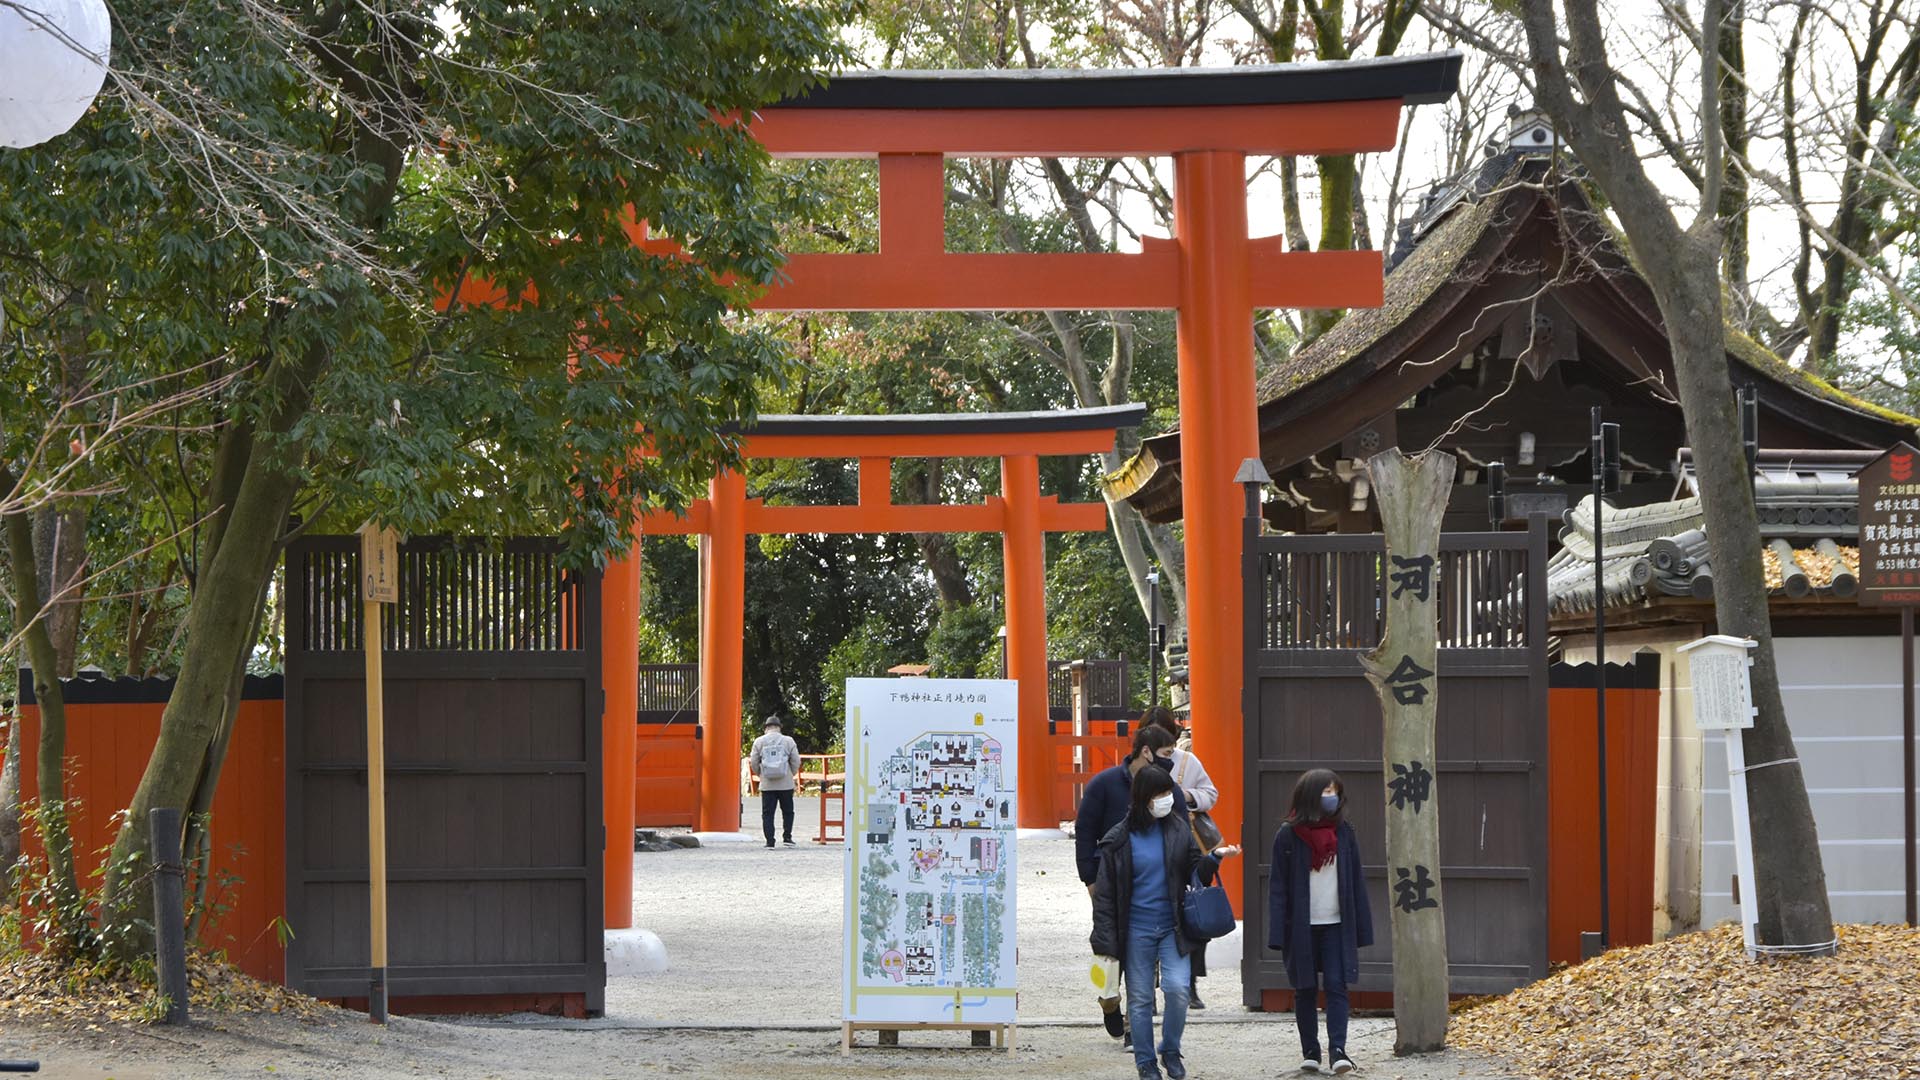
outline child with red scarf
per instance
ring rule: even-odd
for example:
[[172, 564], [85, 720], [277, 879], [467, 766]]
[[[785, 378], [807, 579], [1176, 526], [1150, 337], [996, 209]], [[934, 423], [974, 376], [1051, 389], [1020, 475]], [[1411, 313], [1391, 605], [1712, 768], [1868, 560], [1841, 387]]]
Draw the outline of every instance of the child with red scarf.
[[1344, 785], [1337, 774], [1325, 768], [1306, 771], [1293, 790], [1290, 812], [1274, 839], [1270, 880], [1269, 947], [1281, 950], [1294, 993], [1302, 1050], [1301, 1071], [1318, 1073], [1323, 1065], [1316, 1012], [1316, 989], [1325, 987], [1329, 1063], [1334, 1073], [1345, 1074], [1354, 1068], [1345, 1046], [1349, 1009], [1347, 987], [1357, 975], [1358, 949], [1373, 943], [1370, 911], [1355, 832], [1344, 819]]

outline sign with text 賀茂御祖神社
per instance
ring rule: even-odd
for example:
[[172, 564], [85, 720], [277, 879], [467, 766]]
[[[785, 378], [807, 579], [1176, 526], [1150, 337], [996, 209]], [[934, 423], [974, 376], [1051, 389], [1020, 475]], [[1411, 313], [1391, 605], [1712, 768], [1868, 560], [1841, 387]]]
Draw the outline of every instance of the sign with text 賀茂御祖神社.
[[1902, 441], [1858, 473], [1859, 565], [1859, 603], [1870, 605], [1920, 605], [1920, 451]]
[[1017, 686], [1012, 680], [848, 679], [847, 684], [844, 1018], [851, 1023], [1010, 1024], [1015, 1022]]

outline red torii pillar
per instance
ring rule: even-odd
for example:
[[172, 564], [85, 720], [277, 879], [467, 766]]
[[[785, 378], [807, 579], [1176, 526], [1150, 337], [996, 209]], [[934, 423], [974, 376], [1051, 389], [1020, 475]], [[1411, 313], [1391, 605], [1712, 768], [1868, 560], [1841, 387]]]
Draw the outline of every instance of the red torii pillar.
[[[739, 471], [725, 470], [710, 482], [710, 514], [701, 558], [700, 681], [699, 717], [702, 727], [702, 799], [698, 827], [710, 831], [734, 831], [740, 828], [739, 754], [742, 738], [742, 654], [744, 638], [744, 582], [746, 497], [745, 478]], [[631, 778], [626, 789], [631, 803]]]
[[[1185, 524], [1189, 695], [1193, 751], [1206, 765], [1220, 792], [1212, 814], [1228, 842], [1240, 841], [1257, 857], [1263, 841], [1243, 830], [1244, 734], [1242, 722], [1243, 638], [1242, 523], [1244, 499], [1233, 478], [1243, 459], [1260, 457], [1254, 395], [1255, 377], [1244, 154], [1227, 150], [1175, 154], [1175, 238], [1180, 254], [1180, 304], [1176, 314], [1177, 369], [1181, 417], [1183, 520]], [[1227, 860], [1236, 870], [1228, 895], [1239, 898], [1238, 860]]]
[[1024, 828], [1053, 828], [1061, 821], [1061, 809], [1053, 805], [1053, 762], [1047, 741], [1049, 722], [1046, 616], [1044, 586], [1044, 536], [1041, 526], [1038, 457], [1031, 453], [1003, 458], [1001, 470], [1002, 494], [1006, 508], [1003, 548], [1007, 675], [1017, 682], [1017, 824]]

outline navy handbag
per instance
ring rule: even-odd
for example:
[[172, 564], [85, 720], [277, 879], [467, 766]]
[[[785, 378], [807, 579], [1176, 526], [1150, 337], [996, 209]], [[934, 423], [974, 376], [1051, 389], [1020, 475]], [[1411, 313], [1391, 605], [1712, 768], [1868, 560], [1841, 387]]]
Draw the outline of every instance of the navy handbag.
[[1185, 891], [1182, 903], [1182, 921], [1188, 935], [1199, 940], [1209, 940], [1225, 936], [1234, 930], [1236, 922], [1225, 888], [1217, 883], [1210, 886], [1201, 886], [1197, 869]]

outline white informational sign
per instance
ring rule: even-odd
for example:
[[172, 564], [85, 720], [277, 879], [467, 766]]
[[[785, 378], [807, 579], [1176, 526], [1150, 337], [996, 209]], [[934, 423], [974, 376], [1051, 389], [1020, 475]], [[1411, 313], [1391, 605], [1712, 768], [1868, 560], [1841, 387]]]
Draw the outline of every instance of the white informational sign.
[[1754, 642], [1725, 635], [1713, 635], [1682, 647], [1690, 661], [1690, 680], [1693, 691], [1695, 724], [1701, 730], [1733, 730], [1753, 727], [1755, 710], [1752, 701], [1749, 651]]
[[1726, 756], [1736, 865], [1744, 940], [1749, 956], [1756, 954], [1757, 903], [1754, 893], [1754, 868], [1742, 729], [1754, 727], [1749, 651], [1757, 646], [1756, 641], [1727, 635], [1711, 635], [1680, 647], [1679, 652], [1689, 657], [1696, 726], [1703, 731], [1720, 731]]
[[1016, 1017], [1016, 867], [1017, 683], [1007, 680], [910, 679], [848, 679], [847, 711], [844, 1019], [850, 1022], [1013, 1024]]

